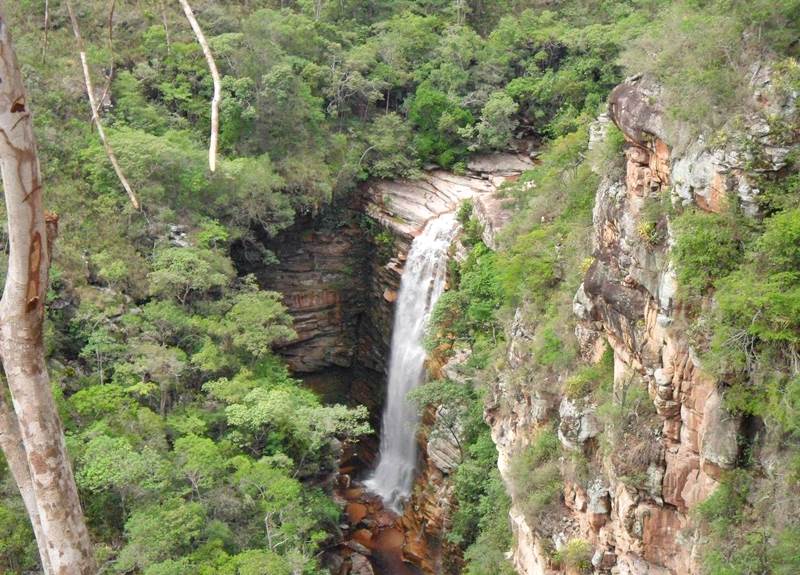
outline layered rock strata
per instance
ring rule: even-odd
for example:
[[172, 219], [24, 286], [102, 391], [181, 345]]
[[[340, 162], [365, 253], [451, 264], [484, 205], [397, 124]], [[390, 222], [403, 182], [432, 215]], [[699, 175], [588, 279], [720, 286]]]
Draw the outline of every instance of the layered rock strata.
[[[605, 177], [598, 188], [594, 210], [593, 260], [573, 303], [579, 321], [576, 331], [584, 359], [597, 362], [607, 345], [613, 350], [615, 394], [634, 381], [646, 387], [654, 412], [637, 423], [637, 431], [630, 444], [612, 446], [612, 450], [637, 451], [637, 482], [625, 477], [613, 457], [597, 455], [595, 443], [600, 432], [590, 400], [573, 401], [559, 396], [560, 381], [538, 382], [533, 392], [513, 382], [513, 373], [530, 361], [525, 344], [533, 338], [536, 326], [527, 324], [521, 309], [509, 331], [508, 368], [499, 376], [486, 416], [499, 452], [499, 468], [508, 481], [512, 455], [529, 442], [539, 428], [555, 419], [563, 449], [598, 457], [586, 482], [565, 481], [559, 522], [555, 525], [532, 524], [515, 504], [510, 515], [516, 537], [512, 562], [521, 575], [538, 575], [562, 572], [552, 553], [571, 539], [580, 539], [591, 545], [593, 572], [626, 575], [699, 574], [698, 545], [691, 510], [714, 491], [723, 472], [735, 466], [739, 453], [740, 421], [725, 410], [718, 383], [705, 374], [687, 336], [689, 324], [677, 295], [676, 274], [669, 257], [672, 239], [666, 214], [656, 221], [645, 220], [645, 204], [666, 198], [673, 203], [718, 212], [731, 202], [739, 203], [745, 213], [756, 215], [759, 190], [746, 169], [752, 159], [741, 145], [715, 150], [700, 138], [678, 153], [670, 147], [656, 85], [644, 78], [632, 78], [612, 91], [608, 115], [590, 131], [595, 139], [605, 132], [603, 122], [612, 121], [625, 136], [625, 169], [621, 178]], [[764, 118], [794, 104], [758, 96], [768, 89], [768, 77], [754, 74], [754, 113], [746, 119], [743, 139], [761, 150], [760, 171], [780, 171], [790, 150], [774, 145]]]

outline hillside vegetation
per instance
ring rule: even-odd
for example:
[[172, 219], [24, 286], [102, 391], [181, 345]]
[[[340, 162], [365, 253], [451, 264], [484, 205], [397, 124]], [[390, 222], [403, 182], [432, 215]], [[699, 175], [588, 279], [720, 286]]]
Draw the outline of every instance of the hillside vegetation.
[[[581, 366], [573, 333], [572, 299], [588, 264], [594, 195], [600, 178], [590, 167], [593, 162], [618, 171], [623, 140], [613, 129], [603, 149], [587, 151], [588, 125], [605, 108], [608, 92], [629, 73], [646, 72], [662, 82], [675, 138], [714, 137], [723, 123], [744, 112], [742, 96], [753, 64], [774, 61], [789, 89], [800, 90], [796, 53], [800, 6], [798, 0], [315, 0], [197, 0], [192, 3], [222, 73], [220, 160], [216, 173], [208, 172], [207, 153], [212, 83], [204, 57], [177, 3], [153, 0], [75, 1], [108, 136], [143, 209], [132, 207], [94, 131], [72, 30], [64, 3], [40, 0], [20, 0], [5, 7], [33, 109], [44, 175], [46, 206], [61, 216], [45, 327], [50, 369], [84, 508], [103, 572], [172, 575], [326, 573], [318, 558], [337, 532], [340, 511], [322, 485], [336, 466], [336, 445], [370, 433], [366, 408], [324, 404], [300, 385], [272, 349], [295, 334], [280, 296], [237, 272], [233, 255], [268, 264], [276, 258], [262, 243], [293, 224], [297, 214], [323, 216], [335, 229], [357, 185], [371, 178], [413, 178], [431, 164], [462, 172], [470, 154], [537, 144], [543, 149], [538, 166], [506, 190], [517, 211], [496, 253], [484, 246], [468, 205], [460, 212], [468, 257], [452, 269], [451, 291], [441, 297], [427, 343], [435, 355], [470, 348], [468, 390], [439, 381], [416, 398], [422, 405], [459, 404], [466, 425], [465, 459], [454, 475], [457, 508], [449, 538], [464, 554], [468, 575], [509, 573], [509, 497], [497, 471], [497, 453], [482, 415], [489, 385], [505, 351], [504, 329], [522, 303], [542, 327], [532, 345], [536, 361], [515, 385], [564, 383], [577, 395], [595, 394], [608, 403], [609, 365]], [[794, 167], [780, 181], [770, 181], [762, 218], [754, 221], [738, 213], [675, 215], [676, 262], [689, 301], [714, 291], [718, 305], [699, 311], [709, 367], [725, 377], [731, 409], [774, 423], [793, 450], [800, 430], [798, 197]], [[706, 564], [713, 575], [797, 571], [797, 526], [765, 524], [770, 511], [750, 506], [751, 468], [746, 461], [701, 512], [713, 543]], [[0, 572], [21, 574], [38, 570], [38, 553], [22, 502], [6, 469], [0, 465]], [[515, 466], [531, 517], [545, 517], [560, 490], [559, 448], [552, 431], [546, 429]], [[566, 565], [586, 563], [579, 544], [560, 559]], [[608, 407], [605, 417], [621, 420], [631, 415]], [[786, 485], [800, 480], [798, 457]], [[733, 532], [740, 545], [721, 544]]]

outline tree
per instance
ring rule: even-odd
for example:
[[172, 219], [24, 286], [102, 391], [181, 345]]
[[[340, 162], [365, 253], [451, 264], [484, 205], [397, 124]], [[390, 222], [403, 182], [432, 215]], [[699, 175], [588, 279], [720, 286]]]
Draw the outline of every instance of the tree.
[[397, 113], [389, 113], [378, 117], [370, 127], [366, 135], [366, 139], [369, 146], [362, 154], [361, 163], [366, 169], [364, 177], [368, 174], [373, 177], [384, 178], [412, 178], [419, 173], [418, 162], [412, 143], [413, 135], [407, 123]]
[[[36, 543], [46, 549], [47, 558], [43, 558], [43, 568], [59, 575], [92, 575], [96, 569], [93, 553], [67, 451], [61, 423], [52, 393], [45, 359], [43, 339], [44, 304], [48, 281], [51, 251], [57, 230], [57, 216], [44, 213], [39, 164], [30, 112], [21, 75], [4, 13], [0, 10], [0, 158], [8, 223], [9, 255], [6, 282], [0, 306], [0, 354], [14, 405], [14, 417], [4, 417], [0, 423], [0, 435], [15, 434], [14, 421], [18, 425], [32, 484], [16, 479], [35, 529], [40, 530]], [[4, 441], [2, 447], [10, 458], [19, 458], [19, 448], [10, 448]]]
[[139, 202], [120, 166], [113, 149], [107, 138], [99, 116], [99, 110], [100, 104], [96, 102], [96, 99], [91, 77], [86, 51], [76, 15], [70, 2], [68, 0], [66, 3], [78, 48], [80, 60], [84, 76], [85, 85], [88, 98], [91, 106], [92, 120], [97, 129], [99, 138], [119, 180], [129, 197], [135, 209], [139, 209]]
[[214, 289], [220, 289], [227, 285], [233, 273], [230, 261], [219, 253], [207, 249], [186, 247], [169, 247], [158, 254], [154, 263], [154, 271], [149, 274], [151, 294], [163, 296], [174, 297], [183, 305], [187, 303], [189, 296], [193, 293], [204, 293]]
[[480, 120], [476, 126], [467, 128], [464, 135], [474, 137], [476, 141], [471, 147], [475, 149], [484, 148], [502, 150], [510, 146], [518, 122], [515, 116], [519, 107], [509, 95], [503, 91], [496, 91], [490, 95], [489, 99], [483, 107]]
[[214, 486], [225, 470], [225, 462], [219, 447], [214, 441], [208, 438], [190, 434], [175, 441], [176, 464], [189, 482], [194, 492], [199, 495], [201, 491]]
[[219, 107], [221, 96], [221, 82], [219, 73], [214, 58], [201, 27], [197, 21], [190, 5], [186, 0], [179, 0], [186, 16], [189, 21], [198, 42], [201, 46], [211, 74], [213, 83], [213, 95], [211, 105], [211, 130], [209, 144], [209, 168], [212, 173], [216, 170], [216, 165], [217, 145], [219, 130]]

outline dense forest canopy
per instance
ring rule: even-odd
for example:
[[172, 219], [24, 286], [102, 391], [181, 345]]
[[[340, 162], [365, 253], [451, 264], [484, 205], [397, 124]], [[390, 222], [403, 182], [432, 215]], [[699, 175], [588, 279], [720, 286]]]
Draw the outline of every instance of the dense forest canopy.
[[[253, 277], [238, 275], [232, 253], [265, 264], [275, 260], [262, 242], [292, 225], [298, 214], [317, 216], [334, 230], [353, 214], [343, 209], [360, 183], [372, 178], [413, 178], [429, 165], [462, 172], [471, 153], [525, 148], [530, 141], [544, 150], [539, 167], [522, 179], [537, 182], [508, 189], [520, 209], [497, 254], [483, 246], [467, 205], [460, 212], [469, 254], [434, 315], [436, 325], [427, 342], [432, 351], [467, 345], [473, 352], [471, 369], [486, 370], [498, 354], [500, 325], [520, 300], [535, 300], [545, 328], [536, 342], [540, 375], [575, 368], [577, 360], [568, 317], [588, 251], [593, 195], [599, 180], [588, 164], [618, 160], [622, 137], [614, 132], [607, 149], [586, 151], [587, 125], [605, 109], [607, 93], [629, 73], [647, 72], [662, 81], [674, 134], [687, 138], [685, 125], [708, 136], [741, 111], [750, 65], [772, 59], [787, 84], [797, 89], [797, 0], [678, 0], [194, 0], [192, 4], [223, 76], [218, 167], [212, 175], [207, 158], [212, 82], [205, 58], [177, 2], [162, 0], [75, 0], [103, 125], [142, 209], [132, 207], [96, 135], [66, 4], [58, 0], [20, 0], [5, 7], [34, 113], [48, 208], [60, 214], [61, 229], [51, 273], [46, 330], [50, 368], [78, 484], [99, 562], [107, 572], [155, 575], [323, 573], [318, 556], [337, 528], [340, 512], [318, 480], [335, 468], [337, 441], [354, 441], [370, 431], [365, 407], [327, 405], [293, 378], [272, 347], [293, 337], [293, 327], [279, 294], [262, 289]], [[679, 226], [678, 264], [685, 263], [688, 289], [720, 289], [719, 325], [741, 327], [740, 287], [767, 272], [775, 280], [756, 295], [767, 299], [786, 289], [797, 290], [797, 254], [781, 242], [797, 237], [796, 182], [776, 184], [767, 213], [776, 216], [747, 229], [728, 219], [715, 228], [736, 237], [710, 240], [728, 250], [714, 258], [722, 270], [694, 260], [708, 215], [687, 215]], [[508, 499], [495, 468], [497, 455], [481, 416], [484, 390], [434, 383], [414, 397], [422, 405], [456, 404], [466, 422], [467, 456], [455, 476], [458, 504], [450, 541], [465, 552], [466, 572], [476, 575], [508, 571]], [[37, 570], [39, 554], [14, 483], [3, 469], [0, 504], [0, 572], [21, 573]], [[520, 492], [537, 493], [529, 512], [546, 510], [559, 486], [553, 437], [544, 433], [520, 470]], [[777, 318], [753, 334], [771, 354], [775, 340], [797, 345], [797, 325]], [[778, 409], [774, 394], [751, 394], [749, 387], [737, 395], [742, 409], [761, 414]], [[607, 361], [568, 380], [575, 389], [589, 388], [610, 369]], [[796, 412], [774, 412], [796, 433]], [[775, 315], [797, 315], [794, 299]], [[718, 363], [744, 361], [717, 355]], [[564, 247], [557, 262], [551, 246]]]

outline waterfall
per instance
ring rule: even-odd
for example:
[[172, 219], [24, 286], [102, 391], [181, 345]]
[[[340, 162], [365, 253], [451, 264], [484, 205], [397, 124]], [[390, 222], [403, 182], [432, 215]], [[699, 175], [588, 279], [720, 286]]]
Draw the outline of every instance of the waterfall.
[[380, 446], [379, 463], [371, 478], [366, 483], [368, 489], [381, 496], [386, 506], [398, 511], [404, 501], [410, 494], [413, 482], [417, 456], [416, 434], [418, 419], [417, 407], [406, 399], [407, 393], [423, 382], [425, 355], [423, 340], [428, 318], [446, 283], [448, 250], [459, 228], [454, 214], [444, 214], [428, 222], [422, 233], [413, 240], [402, 276], [399, 294], [396, 305], [391, 345], [387, 395], [383, 418]]

